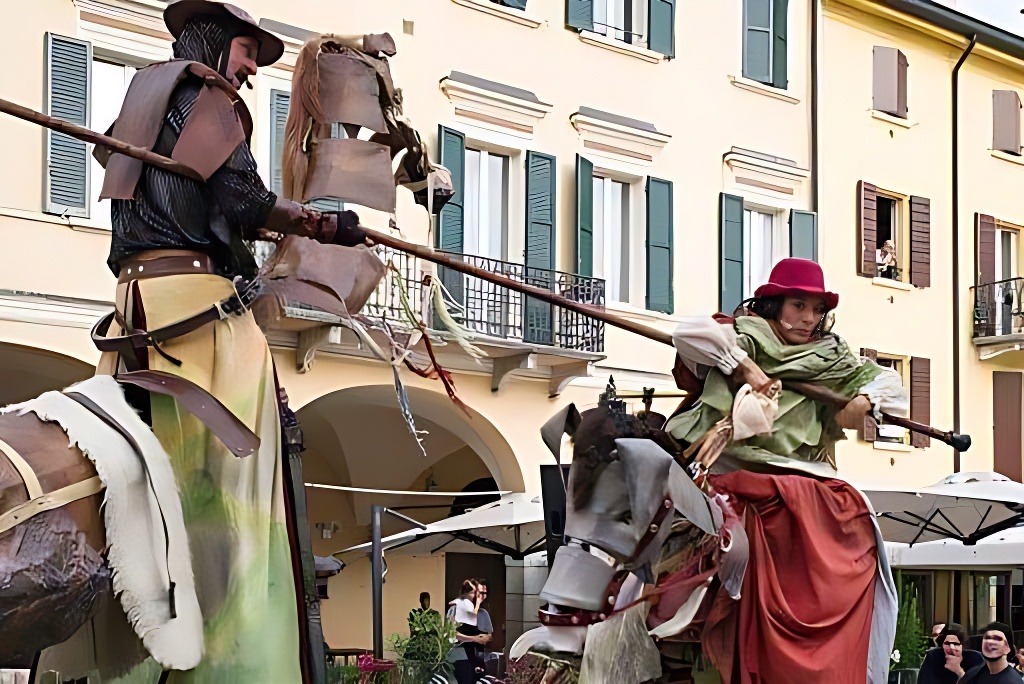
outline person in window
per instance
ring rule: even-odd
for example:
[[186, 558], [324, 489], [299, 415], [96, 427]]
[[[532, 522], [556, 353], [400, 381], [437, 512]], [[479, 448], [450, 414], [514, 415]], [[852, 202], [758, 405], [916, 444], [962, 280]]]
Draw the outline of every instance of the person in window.
[[985, 663], [979, 652], [963, 648], [967, 642], [965, 631], [959, 624], [952, 623], [944, 626], [935, 638], [939, 645], [927, 652], [918, 674], [918, 684], [956, 684], [967, 671]]
[[886, 240], [881, 249], [877, 251], [876, 259], [878, 264], [879, 274], [880, 277], [897, 280], [898, 278], [898, 266], [895, 246], [891, 240]]
[[[674, 374], [679, 385], [697, 388], [666, 425], [666, 430], [682, 445], [700, 484], [706, 472], [709, 491], [726, 497], [744, 526], [752, 560], [742, 580], [742, 600], [723, 602], [727, 614], [704, 627], [703, 650], [714, 666], [732, 669], [721, 673], [723, 681], [806, 682], [884, 682], [896, 628], [897, 607], [895, 590], [878, 526], [863, 494], [837, 476], [835, 444], [845, 438], [844, 430], [862, 426], [867, 415], [883, 411], [906, 417], [910, 401], [899, 375], [857, 355], [831, 329], [840, 295], [826, 290], [821, 266], [809, 260], [791, 258], [778, 262], [766, 283], [731, 317], [723, 315], [684, 318], [672, 336], [678, 355]], [[829, 396], [817, 399], [780, 387], [797, 381], [826, 390]], [[808, 658], [808, 643], [815, 652], [843, 653], [840, 659]]]
[[1021, 684], [1021, 676], [1009, 662], [1007, 658], [1016, 653], [1013, 643], [1013, 634], [1011, 628], [1003, 623], [993, 622], [982, 630], [982, 640], [981, 653], [985, 662], [969, 670], [960, 680], [960, 684]]
[[[95, 334], [96, 345], [104, 352], [97, 372], [110, 375], [137, 370], [159, 371], [182, 378], [213, 396], [259, 439], [253, 453], [234, 453], [199, 419], [184, 409], [177, 397], [127, 389], [126, 396], [151, 427], [170, 459], [179, 492], [199, 606], [196, 630], [204, 631], [205, 653], [197, 653], [194, 668], [179, 667], [169, 678], [179, 684], [226, 682], [304, 682], [305, 673], [319, 666], [312, 655], [302, 668], [299, 653], [311, 654], [320, 641], [314, 623], [298, 625], [306, 607], [301, 573], [293, 573], [296, 532], [285, 502], [301, 493], [301, 481], [286, 494], [288, 457], [283, 455], [285, 440], [301, 439], [284, 399], [278, 388], [270, 349], [247, 304], [256, 267], [248, 242], [289, 233], [328, 243], [355, 245], [365, 241], [355, 214], [323, 214], [277, 196], [262, 183], [249, 143], [253, 121], [237, 91], [258, 69], [276, 62], [285, 50], [282, 42], [237, 6], [206, 0], [181, 0], [167, 5], [163, 18], [173, 39], [173, 60], [138, 70], [111, 131], [114, 137], [193, 167], [203, 182], [97, 148], [97, 157], [106, 169], [101, 198], [111, 200], [112, 232], [107, 264], [117, 279], [115, 323]], [[119, 655], [100, 669], [100, 677], [130, 684], [154, 684], [162, 680], [160, 664], [138, 644], [98, 649]], [[93, 668], [55, 649], [51, 654], [63, 675], [83, 679]], [[173, 326], [158, 345], [148, 333]]]

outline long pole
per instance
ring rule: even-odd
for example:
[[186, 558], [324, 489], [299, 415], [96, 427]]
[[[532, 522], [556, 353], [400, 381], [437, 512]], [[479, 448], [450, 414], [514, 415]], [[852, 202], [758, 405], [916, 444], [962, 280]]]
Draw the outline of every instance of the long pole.
[[205, 182], [204, 178], [192, 168], [168, 158], [145, 149], [118, 140], [66, 121], [49, 116], [6, 100], [0, 99], [0, 111], [15, 117], [67, 135], [82, 141], [104, 147], [116, 153], [120, 153], [176, 174], [184, 176], [200, 182]]
[[[608, 324], [634, 333], [662, 344], [673, 346], [671, 334], [660, 330], [631, 321], [597, 306], [573, 301], [547, 290], [519, 282], [468, 263], [427, 246], [408, 242], [381, 232], [361, 227], [370, 241], [408, 253], [451, 269], [512, 290], [518, 291], [550, 304], [603, 321]], [[921, 433], [949, 444], [959, 451], [963, 451], [970, 446], [970, 436], [940, 430], [906, 419], [882, 413], [885, 421]], [[786, 382], [785, 388], [821, 402], [841, 409], [850, 400], [846, 397], [814, 384], [796, 382]]]
[[373, 646], [373, 656], [378, 659], [383, 658], [382, 594], [383, 586], [383, 565], [381, 527], [381, 521], [385, 506], [374, 504], [371, 508], [371, 587]]

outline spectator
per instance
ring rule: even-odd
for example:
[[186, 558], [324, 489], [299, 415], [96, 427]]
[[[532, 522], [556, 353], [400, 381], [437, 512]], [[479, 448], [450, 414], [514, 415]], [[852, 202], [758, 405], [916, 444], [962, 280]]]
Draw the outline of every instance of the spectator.
[[423, 622], [421, 619], [416, 619], [425, 614], [431, 618], [430, 622], [440, 624], [440, 614], [435, 610], [430, 608], [430, 604], [431, 598], [429, 592], [422, 592], [419, 597], [420, 607], [412, 609], [409, 614], [408, 620], [410, 631], [410, 636], [417, 632], [417, 625]]
[[483, 666], [480, 654], [482, 646], [477, 638], [480, 634], [477, 624], [479, 619], [480, 605], [482, 601], [478, 586], [475, 581], [467, 579], [463, 584], [460, 597], [450, 602], [447, 618], [458, 624], [456, 638], [460, 643], [452, 650], [450, 658], [454, 663], [455, 676], [458, 684], [474, 684], [476, 669]]
[[1013, 637], [1012, 630], [1006, 624], [995, 622], [987, 626], [983, 631], [982, 648], [981, 652], [985, 662], [981, 665], [969, 670], [964, 677], [960, 680], [961, 684], [1021, 684], [1021, 677], [1008, 662], [1008, 655], [1016, 653], [1013, 643]]
[[942, 626], [936, 637], [940, 645], [928, 651], [919, 672], [918, 684], [955, 684], [970, 670], [985, 663], [980, 653], [972, 650], [963, 650], [967, 635], [960, 625], [953, 623]]
[[947, 626], [943, 623], [937, 623], [932, 626], [930, 637], [929, 640], [931, 643], [932, 647], [937, 647], [941, 645], [940, 632]]

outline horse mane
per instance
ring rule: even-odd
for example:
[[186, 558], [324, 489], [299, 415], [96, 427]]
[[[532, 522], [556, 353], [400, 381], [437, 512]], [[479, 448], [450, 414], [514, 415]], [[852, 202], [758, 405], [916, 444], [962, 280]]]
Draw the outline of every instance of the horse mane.
[[286, 124], [282, 160], [282, 193], [285, 198], [300, 202], [304, 201], [304, 190], [308, 171], [309, 159], [305, 149], [307, 136], [315, 121], [324, 121], [324, 116], [320, 102], [318, 57], [324, 44], [333, 37], [326, 35], [306, 42], [299, 52], [293, 76], [289, 112]]

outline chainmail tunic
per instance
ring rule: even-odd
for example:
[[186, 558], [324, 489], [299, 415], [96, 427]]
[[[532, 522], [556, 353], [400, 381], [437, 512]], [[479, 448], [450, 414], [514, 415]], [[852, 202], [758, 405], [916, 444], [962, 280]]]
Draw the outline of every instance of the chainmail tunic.
[[[256, 264], [242, 240], [254, 240], [256, 230], [264, 225], [276, 201], [276, 195], [267, 189], [257, 172], [257, 166], [247, 142], [243, 142], [205, 184], [148, 165], [144, 166], [132, 200], [112, 200], [112, 241], [108, 265], [117, 276], [121, 260], [139, 251], [157, 249], [185, 249], [208, 253], [215, 261], [220, 273], [226, 276], [251, 275]], [[174, 57], [203, 63], [223, 73], [221, 61], [226, 61], [230, 37], [220, 24], [203, 20], [191, 20], [174, 46]], [[153, 151], [169, 157], [203, 86], [197, 79], [187, 78], [173, 91], [165, 121], [165, 132]], [[230, 243], [218, 237], [211, 227], [211, 221], [220, 221], [230, 235]]]

